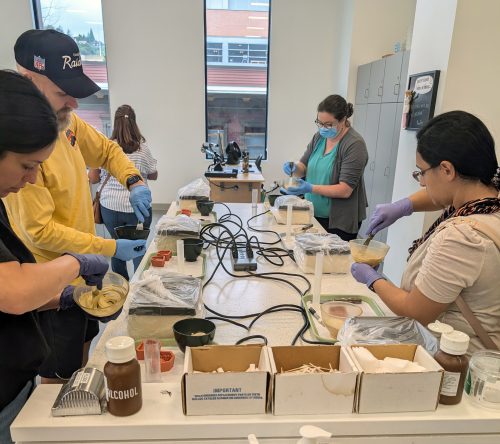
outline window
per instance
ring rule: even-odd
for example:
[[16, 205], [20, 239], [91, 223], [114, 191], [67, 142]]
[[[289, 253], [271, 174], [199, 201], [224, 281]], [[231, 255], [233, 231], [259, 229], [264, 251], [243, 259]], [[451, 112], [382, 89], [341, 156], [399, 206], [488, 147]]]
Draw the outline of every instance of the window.
[[35, 15], [35, 22], [38, 29], [55, 29], [72, 37], [79, 46], [84, 72], [96, 83], [100, 86], [101, 90], [88, 98], [78, 99], [79, 107], [75, 110], [76, 114], [107, 136], [111, 136], [111, 125], [105, 48], [102, 17], [101, 0], [33, 0]]
[[206, 140], [213, 143], [219, 143], [224, 149], [228, 142], [236, 141], [242, 150], [248, 150], [251, 159], [255, 159], [260, 155], [267, 159], [266, 141], [267, 137], [267, 96], [269, 51], [268, 44], [270, 7], [267, 1], [257, 2], [246, 0], [205, 0], [206, 37]]
[[206, 59], [207, 63], [222, 63], [223, 61], [223, 44], [221, 43], [209, 42], [207, 40], [207, 46]]

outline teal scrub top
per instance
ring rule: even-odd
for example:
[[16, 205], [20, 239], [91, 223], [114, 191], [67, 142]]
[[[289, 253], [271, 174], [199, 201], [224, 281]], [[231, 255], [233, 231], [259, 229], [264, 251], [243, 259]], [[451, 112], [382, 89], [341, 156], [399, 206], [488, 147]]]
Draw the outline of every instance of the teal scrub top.
[[[330, 185], [332, 170], [336, 158], [338, 147], [338, 143], [326, 156], [324, 153], [326, 146], [326, 138], [320, 138], [308, 162], [306, 177], [306, 181], [315, 185]], [[322, 195], [311, 193], [306, 193], [305, 198], [313, 203], [314, 207], [314, 217], [329, 218], [330, 211], [331, 199]]]

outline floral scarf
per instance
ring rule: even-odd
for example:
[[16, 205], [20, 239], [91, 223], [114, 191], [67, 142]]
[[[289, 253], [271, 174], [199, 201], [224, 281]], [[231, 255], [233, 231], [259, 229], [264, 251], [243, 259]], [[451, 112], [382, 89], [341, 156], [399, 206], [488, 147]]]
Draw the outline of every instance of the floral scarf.
[[414, 241], [408, 251], [409, 253], [408, 260], [419, 246], [425, 242], [433, 233], [440, 224], [446, 220], [453, 217], [466, 216], [477, 214], [492, 214], [500, 211], [500, 198], [486, 198], [472, 201], [466, 203], [460, 208], [456, 209], [452, 206], [448, 207], [436, 221], [432, 225], [422, 237]]

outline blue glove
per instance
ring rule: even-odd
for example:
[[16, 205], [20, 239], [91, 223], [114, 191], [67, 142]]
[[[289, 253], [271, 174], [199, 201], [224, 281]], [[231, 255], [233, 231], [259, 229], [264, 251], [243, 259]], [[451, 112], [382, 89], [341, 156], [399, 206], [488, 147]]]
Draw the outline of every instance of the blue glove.
[[288, 161], [290, 162], [285, 162], [283, 165], [283, 169], [284, 173], [288, 176], [290, 176], [296, 171], [297, 167], [295, 163]]
[[90, 254], [64, 253], [75, 258], [80, 264], [79, 274], [85, 281], [88, 286], [97, 286], [98, 290], [102, 288], [102, 281], [104, 276], [108, 270], [109, 266], [108, 260], [104, 257], [100, 255]]
[[313, 185], [310, 183], [302, 179], [298, 179], [299, 186], [295, 187], [289, 187], [285, 190], [286, 194], [297, 195], [303, 195], [307, 193], [312, 193]]
[[150, 190], [147, 186], [143, 185], [138, 185], [130, 188], [130, 202], [133, 208], [135, 214], [139, 222], [144, 222], [145, 218], [150, 215], [150, 211], [152, 199]]
[[[60, 296], [59, 306], [60, 310], [66, 310], [75, 306], [77, 306], [73, 298], [73, 295], [75, 287], [70, 285], [66, 287], [63, 291]], [[120, 308], [117, 312], [112, 315], [105, 317], [96, 317], [91, 315], [83, 310], [84, 313], [87, 319], [98, 321], [105, 323], [115, 319], [121, 314], [122, 308]]]
[[133, 259], [144, 255], [146, 240], [135, 240], [118, 239], [116, 242], [116, 251], [114, 257], [120, 260], [124, 261], [128, 261]]
[[351, 274], [358, 282], [366, 284], [370, 288], [374, 282], [380, 279], [384, 279], [384, 277], [368, 264], [358, 263], [353, 263], [351, 267]]
[[405, 198], [395, 202], [387, 204], [381, 204], [377, 205], [370, 219], [366, 233], [367, 235], [374, 234], [389, 226], [402, 217], [411, 215], [413, 212], [412, 202], [407, 198]]

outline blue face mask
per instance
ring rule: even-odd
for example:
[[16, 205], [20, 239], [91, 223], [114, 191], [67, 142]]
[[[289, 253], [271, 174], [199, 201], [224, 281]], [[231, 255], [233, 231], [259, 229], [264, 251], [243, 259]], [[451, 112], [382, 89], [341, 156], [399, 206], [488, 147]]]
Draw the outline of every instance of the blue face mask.
[[331, 128], [327, 128], [321, 127], [319, 130], [321, 136], [325, 138], [334, 138], [336, 137], [338, 132], [336, 127]]

